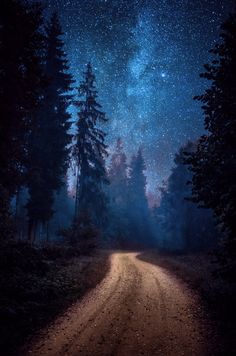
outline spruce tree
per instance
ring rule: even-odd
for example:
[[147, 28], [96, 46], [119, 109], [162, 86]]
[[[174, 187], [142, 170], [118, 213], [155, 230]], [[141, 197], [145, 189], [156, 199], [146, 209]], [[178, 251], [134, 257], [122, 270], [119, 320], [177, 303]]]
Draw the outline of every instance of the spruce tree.
[[141, 207], [146, 211], [148, 206], [146, 194], [146, 178], [144, 174], [146, 168], [143, 156], [141, 149], [139, 149], [137, 155], [132, 157], [130, 168], [129, 190], [130, 198], [136, 205]]
[[37, 124], [30, 134], [30, 150], [28, 164], [28, 176], [29, 200], [27, 205], [29, 220], [29, 238], [33, 240], [38, 223], [47, 224], [53, 215], [53, 211], [54, 195], [64, 184], [68, 163], [69, 150], [68, 146], [71, 140], [71, 136], [68, 132], [71, 124], [69, 123], [70, 116], [67, 110], [68, 106], [71, 102], [71, 85], [73, 82], [72, 77], [68, 72], [69, 68], [65, 53], [63, 49], [62, 32], [58, 17], [54, 12], [46, 29], [46, 41], [44, 69], [47, 82], [47, 85], [43, 93], [40, 108], [36, 114], [36, 118]]
[[32, 112], [37, 106], [39, 99], [39, 93], [42, 83], [41, 58], [44, 37], [42, 33], [42, 10], [39, 4], [35, 5], [15, 0], [3, 0], [1, 3], [0, 26], [0, 98], [1, 104], [0, 135], [0, 185], [12, 196], [23, 182], [24, 175], [25, 161], [27, 153], [27, 137], [34, 124], [31, 116]]
[[107, 147], [105, 143], [105, 134], [100, 125], [107, 121], [105, 113], [101, 111], [101, 106], [97, 101], [97, 91], [95, 85], [95, 76], [93, 73], [91, 64], [89, 63], [84, 74], [84, 79], [81, 83], [78, 89], [78, 93], [80, 98], [75, 104], [79, 108], [77, 126], [77, 133], [75, 137], [75, 144], [73, 150], [73, 154], [77, 167], [76, 205], [75, 210], [75, 218], [78, 219], [80, 215], [88, 214], [92, 222], [99, 226], [103, 223], [107, 204], [107, 198], [104, 189], [104, 185], [108, 183], [105, 165], [105, 159], [107, 156]]
[[146, 195], [146, 178], [144, 173], [146, 168], [144, 160], [141, 149], [139, 149], [137, 155], [132, 157], [130, 168], [130, 174], [128, 186], [129, 208], [128, 213], [130, 224], [131, 239], [135, 244], [142, 245], [150, 245], [152, 242], [151, 224], [150, 217], [150, 212], [148, 207], [148, 203]]
[[175, 165], [169, 178], [168, 179], [166, 188], [162, 190], [162, 197], [160, 207], [158, 207], [156, 211], [157, 231], [157, 239], [160, 247], [170, 250], [181, 251], [189, 251], [200, 250], [209, 247], [215, 243], [217, 234], [214, 228], [214, 221], [212, 211], [208, 209], [204, 209], [200, 208], [194, 203], [188, 200], [191, 194], [191, 189], [188, 183], [192, 179], [192, 174], [188, 169], [184, 163], [185, 157], [185, 152], [194, 152], [196, 145], [189, 141], [184, 147], [181, 147], [174, 161]]
[[0, 232], [1, 236], [13, 236], [12, 227], [9, 231], [9, 221], [14, 222], [10, 218], [10, 200], [25, 182], [25, 168], [28, 149], [28, 136], [35, 124], [32, 118], [32, 113], [37, 108], [43, 83], [43, 77], [41, 67], [42, 51], [44, 40], [42, 29], [43, 20], [42, 15], [42, 7], [38, 4], [31, 4], [26, 1], [22, 2], [17, 0], [1, 0], [0, 25], [0, 100], [1, 104], [0, 111], [0, 218], [1, 222], [0, 227]]
[[111, 163], [109, 169], [109, 193], [111, 214], [110, 219], [112, 227], [111, 233], [116, 242], [117, 242], [121, 245], [127, 244], [128, 236], [128, 180], [127, 173], [128, 167], [126, 154], [124, 153], [122, 141], [119, 137], [116, 143], [115, 151], [111, 157]]
[[117, 139], [115, 151], [111, 157], [111, 162], [109, 170], [110, 192], [111, 199], [113, 204], [117, 206], [124, 205], [125, 201], [127, 198], [127, 186], [128, 182], [127, 175], [127, 159], [126, 155], [123, 150], [122, 139]]
[[205, 117], [205, 127], [208, 133], [201, 137], [199, 144], [195, 153], [187, 157], [187, 161], [193, 173], [192, 186], [192, 190], [193, 200], [200, 204], [213, 209], [221, 226], [229, 238], [228, 240], [227, 247], [229, 254], [235, 258], [236, 254], [236, 149], [236, 65], [236, 12], [229, 17], [229, 19], [222, 25], [221, 42], [214, 47], [210, 52], [215, 56], [214, 60], [209, 64], [205, 65], [206, 72], [200, 76], [207, 79], [211, 82], [211, 86], [201, 95], [195, 98], [201, 102]]

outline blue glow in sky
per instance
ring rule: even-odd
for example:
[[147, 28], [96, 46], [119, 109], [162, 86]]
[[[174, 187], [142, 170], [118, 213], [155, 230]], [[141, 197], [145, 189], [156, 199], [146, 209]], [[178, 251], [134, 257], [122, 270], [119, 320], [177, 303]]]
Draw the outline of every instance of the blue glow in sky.
[[58, 9], [65, 34], [66, 49], [71, 66], [71, 70], [77, 82], [81, 81], [81, 75], [87, 62], [91, 60], [96, 75], [100, 101], [110, 120], [106, 130], [108, 134], [107, 140], [111, 148], [119, 135], [123, 140], [128, 156], [136, 152], [140, 145], [143, 150], [147, 166], [148, 190], [154, 191], [170, 173], [175, 153], [188, 140], [195, 140], [203, 131], [203, 118], [199, 103], [192, 100], [193, 96], [202, 93], [205, 83], [199, 77], [203, 64], [209, 61], [211, 57], [208, 51], [218, 39], [220, 25], [233, 7], [233, 1], [213, 0], [159, 0], [47, 0], [47, 4], [52, 9]]

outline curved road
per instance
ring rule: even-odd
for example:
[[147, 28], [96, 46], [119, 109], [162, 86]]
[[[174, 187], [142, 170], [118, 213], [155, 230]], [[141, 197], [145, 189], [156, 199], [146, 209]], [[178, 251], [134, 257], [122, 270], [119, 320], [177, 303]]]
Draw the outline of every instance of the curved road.
[[111, 258], [111, 266], [110, 271], [102, 283], [89, 293], [79, 302], [72, 307], [42, 334], [27, 353], [27, 355], [43, 356], [78, 355], [98, 356], [118, 355], [122, 356], [155, 355], [170, 356], [187, 355], [192, 356], [197, 355], [201, 356], [209, 354], [206, 350], [204, 323], [199, 318], [201, 307], [197, 298], [186, 286], [167, 271], [157, 266], [143, 261], [139, 258], [137, 253], [112, 253]]

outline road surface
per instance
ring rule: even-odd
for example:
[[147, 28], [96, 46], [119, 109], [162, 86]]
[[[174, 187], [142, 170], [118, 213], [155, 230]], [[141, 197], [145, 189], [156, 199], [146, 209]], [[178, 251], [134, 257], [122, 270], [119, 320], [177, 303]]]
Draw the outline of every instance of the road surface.
[[142, 261], [137, 253], [112, 253], [111, 258], [111, 268], [105, 279], [79, 302], [74, 305], [62, 316], [55, 321], [31, 346], [26, 355], [37, 356], [59, 356], [63, 355], [102, 356], [115, 355], [119, 356], [148, 355], [176, 356], [181, 355], [193, 356], [197, 355], [201, 356], [211, 354], [207, 351], [207, 343], [205, 329], [201, 314], [201, 306], [197, 297], [185, 285], [166, 270], [156, 265]]

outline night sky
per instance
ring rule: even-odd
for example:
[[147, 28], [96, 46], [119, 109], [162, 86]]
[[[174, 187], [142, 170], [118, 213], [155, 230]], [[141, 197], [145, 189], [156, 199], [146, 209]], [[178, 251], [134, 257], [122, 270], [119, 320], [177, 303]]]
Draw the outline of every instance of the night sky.
[[111, 151], [117, 136], [122, 138], [129, 158], [141, 146], [143, 150], [147, 165], [148, 190], [155, 191], [157, 186], [170, 174], [174, 156], [180, 146], [190, 139], [196, 139], [203, 131], [203, 118], [199, 103], [192, 100], [194, 95], [201, 94], [206, 84], [199, 76], [204, 64], [210, 60], [209, 50], [219, 38], [219, 26], [232, 9], [233, 1], [210, 0], [48, 0], [45, 2], [49, 8], [58, 10], [65, 35], [66, 49], [74, 77], [79, 84], [85, 63], [91, 61], [96, 75], [100, 101], [110, 120], [106, 128], [108, 133], [107, 140]]

